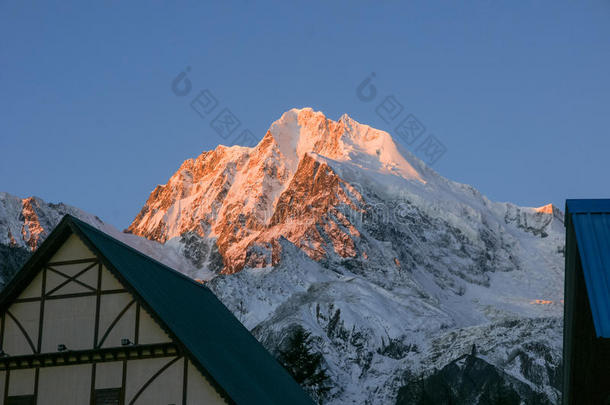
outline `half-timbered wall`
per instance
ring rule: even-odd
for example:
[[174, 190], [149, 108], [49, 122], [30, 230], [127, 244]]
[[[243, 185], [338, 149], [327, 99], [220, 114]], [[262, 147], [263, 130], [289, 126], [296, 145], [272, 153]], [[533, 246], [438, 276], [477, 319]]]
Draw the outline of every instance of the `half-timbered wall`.
[[0, 318], [0, 345], [4, 354], [0, 360], [7, 364], [0, 372], [0, 404], [6, 404], [11, 397], [31, 397], [32, 403], [70, 405], [95, 404], [95, 398], [110, 398], [118, 395], [120, 404], [225, 404], [223, 400], [205, 378], [184, 355], [178, 342], [174, 342], [114, 276], [76, 236], [72, 235], [41, 270], [31, 283]]

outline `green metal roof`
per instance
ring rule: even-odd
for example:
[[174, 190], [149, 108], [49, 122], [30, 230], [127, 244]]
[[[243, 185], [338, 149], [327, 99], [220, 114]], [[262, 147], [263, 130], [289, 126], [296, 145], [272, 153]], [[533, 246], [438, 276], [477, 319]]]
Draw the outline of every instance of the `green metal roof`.
[[[241, 405], [278, 404], [314, 404], [311, 399], [286, 371], [215, 296], [207, 287], [162, 264], [87, 224], [67, 214], [57, 228], [69, 228], [80, 237], [98, 255], [104, 263], [144, 305], [162, 325], [166, 331], [180, 342], [203, 373], [209, 378], [223, 396], [230, 401]], [[53, 249], [43, 245], [57, 245], [57, 238], [65, 239], [65, 229], [56, 229], [40, 247], [41, 253], [34, 255], [22, 270], [27, 272], [34, 267], [32, 261], [38, 261]], [[25, 284], [30, 277], [19, 274], [0, 298], [0, 308], [6, 306], [6, 299], [17, 294], [15, 284]]]

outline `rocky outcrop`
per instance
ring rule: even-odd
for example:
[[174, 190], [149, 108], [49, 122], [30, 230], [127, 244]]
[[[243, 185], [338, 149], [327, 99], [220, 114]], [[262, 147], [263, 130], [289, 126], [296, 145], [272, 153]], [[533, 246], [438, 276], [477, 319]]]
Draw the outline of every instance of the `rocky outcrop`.
[[399, 390], [396, 405], [417, 405], [440, 404], [471, 405], [546, 405], [551, 403], [545, 395], [535, 391], [527, 384], [513, 377], [477, 356], [466, 354], [448, 364], [441, 369], [424, 378], [414, 379]]
[[[362, 134], [357, 131], [346, 141], [345, 136], [357, 124], [347, 117], [337, 123], [309, 109], [287, 113], [275, 123], [255, 148], [231, 147], [220, 146], [212, 152], [205, 152], [195, 159], [187, 160], [165, 185], [157, 187], [127, 231], [162, 243], [186, 232], [195, 232], [203, 237], [213, 238], [223, 259], [223, 273], [233, 273], [245, 267], [263, 267], [276, 264], [272, 259], [279, 257], [277, 241], [280, 235], [293, 242], [316, 260], [327, 258], [334, 253], [342, 257], [354, 257], [357, 253], [353, 239], [359, 233], [346, 216], [337, 209], [340, 204], [359, 212], [362, 197], [335, 173], [329, 164], [316, 158], [322, 156], [338, 159], [348, 159], [355, 139], [365, 142], [380, 143], [379, 138], [386, 138], [387, 134], [371, 129]], [[405, 160], [401, 169], [409, 175], [418, 176]], [[395, 147], [386, 147], [395, 154]], [[378, 161], [379, 166], [391, 163]]]
[[[389, 135], [343, 116], [336, 122], [310, 109], [290, 110], [272, 125], [256, 148], [220, 146], [192, 160], [187, 160], [166, 184], [156, 188], [128, 230], [134, 234], [175, 246], [194, 265], [218, 274], [206, 283], [271, 352], [276, 352], [287, 333], [299, 326], [312, 336], [318, 353], [322, 353], [334, 386], [325, 401], [329, 403], [395, 403], [399, 389], [413, 377], [427, 378], [467, 352], [474, 339], [501, 380], [516, 379], [553, 404], [557, 402], [561, 328], [556, 324], [562, 312], [563, 213], [551, 205], [535, 209], [490, 201], [471, 186], [455, 183], [440, 176], [407, 151], [394, 143]], [[471, 388], [482, 394], [488, 383], [481, 380]], [[529, 395], [528, 391], [509, 384], [518, 396]], [[493, 390], [505, 387], [498, 382]]]
[[53, 204], [47, 203], [37, 197], [19, 198], [6, 193], [0, 192], [0, 286], [4, 285], [11, 279], [13, 274], [22, 266], [30, 255], [44, 240], [65, 214], [71, 214], [82, 218], [87, 216], [76, 208], [63, 204]]
[[[389, 135], [344, 116], [335, 122], [310, 109], [290, 110], [273, 123], [256, 148], [222, 146], [184, 162], [166, 184], [156, 187], [128, 230], [132, 235], [103, 230], [207, 285], [272, 353], [277, 353], [287, 335], [298, 326], [311, 335], [314, 352], [321, 353], [333, 385], [324, 403], [388, 404], [406, 400], [423, 401], [431, 394], [447, 393], [436, 400], [467, 401], [519, 396], [526, 403], [531, 396], [557, 404], [560, 390], [564, 231], [563, 214], [554, 206], [531, 208], [490, 201], [472, 187], [445, 179], [392, 141]], [[0, 194], [0, 264], [14, 269], [39, 244], [70, 207], [45, 203], [35, 198], [25, 200]], [[468, 391], [459, 387], [466, 378], [474, 378]], [[478, 355], [463, 357], [475, 342]]]
[[17, 271], [28, 259], [31, 253], [28, 249], [9, 245], [0, 245], [0, 290], [9, 282]]

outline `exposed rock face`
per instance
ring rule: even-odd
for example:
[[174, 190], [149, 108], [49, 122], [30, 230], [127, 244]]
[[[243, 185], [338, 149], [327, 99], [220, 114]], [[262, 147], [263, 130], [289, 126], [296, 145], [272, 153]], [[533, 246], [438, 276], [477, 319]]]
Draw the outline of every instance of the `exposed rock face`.
[[7, 282], [10, 281], [19, 268], [27, 261], [31, 253], [29, 250], [20, 247], [8, 245], [0, 245], [0, 289], [2, 289]]
[[64, 204], [49, 204], [36, 197], [31, 197], [22, 199], [0, 191], [0, 286], [4, 286], [12, 276], [25, 262], [32, 252], [39, 246], [49, 233], [59, 222], [66, 213], [81, 217], [85, 216], [82, 211]]
[[[76, 217], [98, 228], [114, 237], [173, 268], [179, 269], [193, 278], [209, 278], [211, 274], [208, 270], [199, 269], [192, 265], [192, 258], [186, 257], [181, 250], [174, 245], [164, 245], [139, 237], [122, 233], [112, 226], [105, 223], [98, 217], [87, 213], [77, 208], [61, 203], [48, 203], [37, 197], [31, 197], [23, 199], [9, 194], [0, 192], [0, 289], [8, 283], [16, 271], [20, 269], [30, 256], [33, 251], [39, 246], [66, 214]], [[201, 244], [191, 243], [182, 243], [179, 247], [186, 246], [193, 248], [196, 244], [198, 252], [203, 250]], [[219, 255], [213, 250], [207, 254], [214, 257]], [[212, 263], [206, 263], [212, 269]], [[207, 245], [208, 241], [203, 242]]]
[[[563, 213], [551, 205], [535, 209], [490, 201], [472, 187], [447, 180], [395, 144], [387, 133], [369, 127], [344, 116], [335, 122], [310, 109], [285, 112], [254, 148], [220, 146], [184, 163], [165, 185], [157, 186], [128, 230], [135, 235], [122, 234], [74, 208], [0, 194], [0, 267], [14, 269], [42, 240], [67, 211], [192, 277], [202, 279], [269, 350], [276, 354], [290, 331], [298, 327], [311, 333], [334, 385], [324, 403], [392, 404], [398, 401], [425, 399], [429, 392], [412, 383], [424, 380], [434, 393], [447, 392], [452, 400], [468, 402], [474, 398], [518, 397], [527, 404], [530, 396], [558, 404], [560, 389], [564, 236]], [[470, 391], [458, 388], [465, 378], [473, 378]], [[475, 342], [478, 356], [461, 358], [470, 352]]]
[[22, 199], [9, 194], [0, 192], [0, 244], [12, 247], [19, 247], [31, 251], [35, 250], [48, 234], [61, 219], [66, 214], [71, 214], [77, 216], [83, 215], [79, 209], [63, 204], [53, 204], [47, 203], [36, 197], [30, 197]]
[[542, 405], [551, 403], [545, 396], [535, 391], [527, 384], [509, 375], [482, 359], [471, 355], [465, 355], [448, 364], [440, 370], [425, 378], [414, 380], [399, 390], [396, 405], [416, 405], [439, 404], [472, 405]]
[[224, 261], [223, 273], [231, 273], [241, 270], [244, 266], [259, 267], [276, 264], [273, 259], [279, 257], [277, 240], [280, 234], [296, 244], [315, 260], [320, 260], [334, 253], [342, 257], [352, 257], [357, 253], [352, 236], [358, 236], [358, 231], [338, 209], [338, 205], [345, 205], [358, 212], [362, 199], [356, 190], [340, 178], [321, 156], [338, 161], [360, 160], [374, 168], [422, 182], [421, 176], [400, 154], [388, 134], [359, 124], [344, 115], [338, 123], [328, 119], [322, 114], [306, 109], [288, 111], [270, 129], [259, 144], [253, 148], [219, 146], [216, 150], [202, 153], [196, 160], [187, 160], [165, 185], [159, 186], [152, 192], [146, 204], [128, 229], [131, 233], [162, 242], [192, 230], [201, 236], [214, 238]]
[[471, 350], [465, 343], [475, 339], [491, 368], [531, 385], [532, 391], [554, 403], [558, 402], [563, 282], [563, 214], [555, 207], [528, 208], [490, 201], [472, 187], [447, 180], [395, 144], [387, 133], [362, 125], [345, 115], [335, 122], [310, 109], [290, 110], [274, 123], [255, 148], [221, 146], [184, 163], [165, 185], [157, 187], [128, 230], [132, 233], [175, 245], [195, 264], [221, 273], [207, 284], [270, 351], [276, 352], [288, 332], [298, 326], [313, 334], [335, 384], [327, 403], [394, 403], [399, 389], [413, 376], [426, 377]]

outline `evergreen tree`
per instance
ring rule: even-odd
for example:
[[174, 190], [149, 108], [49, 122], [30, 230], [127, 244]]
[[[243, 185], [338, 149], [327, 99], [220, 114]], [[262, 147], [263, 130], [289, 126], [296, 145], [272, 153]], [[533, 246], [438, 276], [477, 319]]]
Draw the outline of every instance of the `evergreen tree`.
[[301, 328], [297, 328], [288, 339], [284, 350], [280, 350], [279, 361], [300, 385], [319, 403], [324, 399], [330, 389], [329, 382], [329, 377], [322, 363], [322, 355], [312, 350], [313, 339], [310, 333]]

